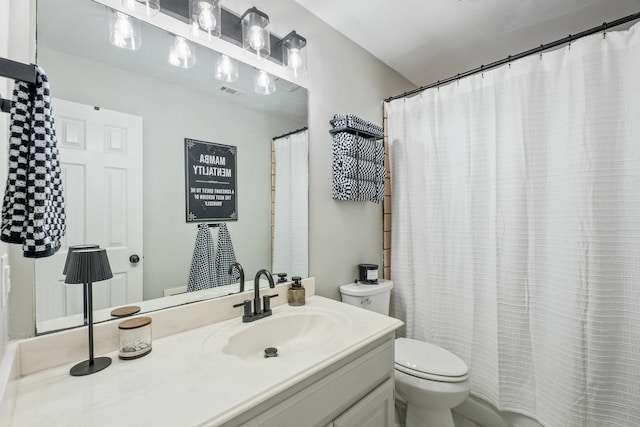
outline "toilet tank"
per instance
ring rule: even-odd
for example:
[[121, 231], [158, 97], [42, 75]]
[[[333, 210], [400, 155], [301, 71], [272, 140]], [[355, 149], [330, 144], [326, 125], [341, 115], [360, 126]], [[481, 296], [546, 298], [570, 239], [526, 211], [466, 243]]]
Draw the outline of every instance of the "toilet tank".
[[393, 286], [393, 282], [389, 280], [378, 280], [378, 284], [371, 284], [351, 283], [340, 286], [341, 298], [342, 302], [370, 310], [389, 316], [390, 294]]

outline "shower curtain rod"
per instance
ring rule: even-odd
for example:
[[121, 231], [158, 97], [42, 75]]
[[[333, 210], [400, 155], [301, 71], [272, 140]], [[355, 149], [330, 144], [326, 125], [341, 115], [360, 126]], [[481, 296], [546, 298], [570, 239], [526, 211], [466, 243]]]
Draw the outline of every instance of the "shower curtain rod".
[[499, 66], [507, 64], [513, 61], [551, 49], [571, 42], [581, 38], [601, 32], [606, 32], [607, 29], [616, 27], [632, 21], [640, 19], [640, 11], [631, 15], [597, 26], [574, 35], [570, 35], [547, 44], [542, 44], [538, 47], [519, 53], [515, 55], [511, 55], [506, 58], [470, 70], [430, 84], [385, 99], [384, 102], [388, 102], [417, 94], [431, 88], [437, 87], [475, 74], [480, 73]]
[[282, 138], [288, 136], [304, 131], [308, 129], [308, 127], [303, 127], [296, 130], [271, 138], [274, 140]]

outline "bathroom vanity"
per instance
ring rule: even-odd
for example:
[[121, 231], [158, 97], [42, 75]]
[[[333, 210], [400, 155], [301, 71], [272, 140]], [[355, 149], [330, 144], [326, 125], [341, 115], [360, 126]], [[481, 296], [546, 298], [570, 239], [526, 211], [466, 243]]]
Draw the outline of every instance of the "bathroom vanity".
[[[269, 291], [281, 295], [272, 299], [273, 315], [250, 323], [241, 322], [241, 309], [231, 307], [247, 297], [243, 293], [174, 309], [172, 314], [161, 312], [145, 314], [154, 318], [153, 351], [138, 360], [119, 360], [115, 347], [105, 354], [113, 359], [113, 364], [103, 371], [84, 377], [70, 377], [69, 368], [76, 360], [37, 371], [36, 358], [47, 358], [46, 350], [38, 356], [28, 354], [44, 343], [32, 342], [46, 337], [37, 337], [17, 348], [13, 366], [14, 378], [6, 384], [2, 405], [5, 418], [0, 418], [2, 425], [14, 426], [159, 425], [174, 426], [362, 426], [376, 419], [375, 425], [393, 425], [393, 350], [395, 330], [403, 324], [399, 320], [318, 296], [309, 296], [305, 306], [293, 307], [286, 304], [286, 284]], [[215, 310], [226, 319], [161, 337], [163, 328], [171, 326], [171, 316], [194, 316], [179, 310]], [[57, 344], [74, 351], [84, 350], [83, 345], [61, 335]], [[277, 347], [278, 357], [264, 358], [265, 347]], [[314, 282], [305, 282], [308, 294], [314, 295]], [[108, 341], [109, 331], [102, 331], [102, 341]], [[53, 357], [64, 353], [57, 346]]]

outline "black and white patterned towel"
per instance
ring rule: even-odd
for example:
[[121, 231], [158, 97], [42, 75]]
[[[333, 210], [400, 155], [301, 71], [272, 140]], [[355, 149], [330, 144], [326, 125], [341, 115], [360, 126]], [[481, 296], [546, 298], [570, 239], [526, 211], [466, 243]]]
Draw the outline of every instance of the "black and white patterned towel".
[[[333, 180], [332, 191], [334, 200], [370, 201], [381, 204], [384, 199], [384, 181], [386, 177], [386, 170], [384, 166], [384, 146], [374, 139], [368, 139], [346, 132], [336, 132], [333, 137], [332, 149], [333, 153]], [[343, 116], [343, 121], [348, 119]]]
[[15, 81], [10, 116], [9, 170], [2, 210], [1, 240], [10, 243], [22, 244], [24, 257], [37, 258], [52, 256], [59, 249], [66, 230], [66, 220], [61, 169], [48, 80], [43, 70], [36, 66], [36, 84], [32, 86], [25, 82]]
[[221, 223], [219, 226], [218, 237], [218, 242], [215, 256], [214, 267], [214, 281], [213, 286], [223, 286], [238, 282], [239, 278], [239, 274], [236, 269], [232, 274], [228, 274], [229, 266], [236, 262], [235, 255], [229, 231], [225, 223]]
[[376, 137], [380, 138], [384, 137], [383, 128], [369, 121], [360, 118], [360, 117], [350, 114], [345, 115], [343, 114], [335, 114], [333, 120], [330, 121], [334, 129], [343, 128], [347, 128], [356, 131], [361, 131], [366, 132]]
[[195, 244], [190, 271], [188, 281], [187, 292], [191, 292], [211, 288], [214, 282], [214, 272], [213, 268], [214, 264], [213, 241], [208, 224], [199, 224]]
[[376, 203], [382, 203], [384, 199], [384, 183], [378, 183], [367, 181], [358, 180], [341, 176], [334, 176], [332, 188], [333, 196], [334, 200], [368, 201]]
[[368, 161], [371, 161], [382, 165], [384, 161], [384, 148], [382, 144], [371, 139], [366, 139], [361, 136], [356, 135], [345, 132], [339, 132], [333, 135], [333, 152], [334, 156], [343, 155], [347, 155]]
[[382, 164], [377, 164], [371, 161], [360, 160], [348, 155], [342, 155], [340, 156], [334, 156], [333, 165], [334, 174], [341, 174], [348, 178], [377, 182], [383, 182], [386, 176], [386, 170]]

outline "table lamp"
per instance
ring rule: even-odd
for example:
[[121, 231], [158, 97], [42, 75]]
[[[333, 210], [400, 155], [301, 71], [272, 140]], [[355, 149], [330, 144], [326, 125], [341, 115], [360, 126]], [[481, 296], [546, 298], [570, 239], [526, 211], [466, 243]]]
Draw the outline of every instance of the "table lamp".
[[102, 357], [94, 358], [93, 331], [93, 316], [92, 283], [109, 279], [113, 277], [106, 251], [105, 249], [95, 248], [81, 249], [70, 252], [66, 273], [65, 283], [70, 284], [84, 284], [87, 291], [86, 300], [87, 304], [88, 326], [89, 354], [89, 359], [81, 362], [73, 366], [70, 371], [71, 376], [82, 376], [92, 374], [108, 367], [111, 363], [111, 358], [107, 357]]

